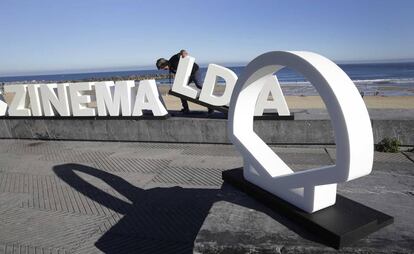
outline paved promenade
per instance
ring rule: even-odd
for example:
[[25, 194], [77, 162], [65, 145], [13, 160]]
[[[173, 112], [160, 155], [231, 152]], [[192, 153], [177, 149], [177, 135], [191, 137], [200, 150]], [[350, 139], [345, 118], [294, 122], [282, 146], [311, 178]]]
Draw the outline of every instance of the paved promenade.
[[[154, 143], [0, 140], [0, 253], [211, 253], [339, 253], [333, 249], [317, 243], [317, 237], [302, 232], [294, 223], [287, 221], [241, 192], [222, 182], [221, 175], [223, 170], [242, 166], [241, 158], [231, 145]], [[376, 153], [373, 173], [368, 176], [339, 186], [339, 193], [396, 217], [394, 224], [380, 230], [349, 247], [341, 249], [342, 253], [411, 253], [414, 249], [414, 154], [407, 152], [394, 154]], [[331, 147], [291, 147], [274, 147], [275, 151], [290, 165], [298, 170], [321, 165], [334, 164], [336, 151]]]

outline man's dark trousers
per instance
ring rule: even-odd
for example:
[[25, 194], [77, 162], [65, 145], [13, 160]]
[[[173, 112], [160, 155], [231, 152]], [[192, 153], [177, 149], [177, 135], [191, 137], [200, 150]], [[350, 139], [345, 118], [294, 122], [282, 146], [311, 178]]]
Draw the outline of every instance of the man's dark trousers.
[[[193, 83], [194, 83], [197, 88], [201, 89], [202, 87], [202, 86], [199, 80], [199, 74], [197, 70], [196, 72], [189, 77], [189, 79], [188, 84]], [[189, 110], [188, 102], [186, 100], [182, 99], [181, 100], [182, 106], [185, 112]]]

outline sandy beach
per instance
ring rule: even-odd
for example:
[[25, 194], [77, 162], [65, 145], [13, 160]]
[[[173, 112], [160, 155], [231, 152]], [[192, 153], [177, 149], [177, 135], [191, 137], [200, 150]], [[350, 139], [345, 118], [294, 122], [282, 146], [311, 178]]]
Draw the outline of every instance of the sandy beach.
[[[414, 109], [414, 96], [365, 96], [364, 101], [368, 108], [385, 109]], [[326, 108], [320, 96], [285, 96], [287, 102], [290, 109], [297, 109]], [[163, 98], [168, 110], [181, 110], [181, 104], [180, 99], [174, 96], [168, 95], [169, 86], [158, 87]], [[189, 105], [190, 109], [197, 110], [206, 110], [206, 108], [190, 102]], [[222, 94], [222, 86], [215, 90], [215, 94]]]
[[[385, 109], [414, 109], [414, 96], [395, 96], [391, 97], [371, 96], [364, 97], [364, 101], [368, 108]], [[286, 96], [286, 100], [290, 109], [295, 109], [326, 108], [323, 102], [319, 96]], [[181, 104], [180, 99], [174, 96], [168, 95], [164, 95], [163, 98], [168, 109], [171, 110], [181, 110]], [[205, 110], [207, 109], [197, 104], [189, 103], [190, 109], [197, 110]]]
[[[414, 96], [365, 96], [363, 99], [368, 108], [377, 109], [414, 109]], [[321, 109], [326, 108], [320, 96], [285, 96], [287, 102], [290, 109]], [[163, 99], [168, 110], [181, 110], [181, 102], [179, 98], [168, 94], [170, 86], [160, 86], [159, 91]], [[199, 110], [204, 111], [207, 109], [205, 107], [189, 102], [189, 106], [191, 110]], [[9, 105], [13, 97], [13, 94], [4, 93], [4, 99]], [[219, 86], [214, 93], [218, 95], [223, 92], [223, 87]], [[90, 107], [95, 107], [96, 104], [93, 99], [89, 106]]]

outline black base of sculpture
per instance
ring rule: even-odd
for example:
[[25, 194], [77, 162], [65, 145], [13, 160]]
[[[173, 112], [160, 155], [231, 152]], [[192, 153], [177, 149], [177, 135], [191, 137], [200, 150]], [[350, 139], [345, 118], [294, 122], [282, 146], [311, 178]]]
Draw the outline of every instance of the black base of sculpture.
[[[228, 110], [229, 110], [228, 106], [217, 106], [213, 105], [203, 102], [198, 99], [195, 99], [175, 92], [171, 90], [169, 90], [168, 94], [172, 95], [181, 99], [183, 99], [202, 106], [224, 113], [226, 115], [228, 114]], [[261, 116], [255, 116], [254, 119], [257, 120], [294, 120], [294, 115], [293, 113], [287, 116], [281, 116], [277, 113], [263, 113], [263, 115]]]
[[257, 120], [294, 120], [294, 114], [292, 113], [289, 115], [280, 115], [277, 113], [263, 113], [263, 115], [259, 116], [254, 116], [254, 119]]
[[190, 97], [177, 93], [171, 90], [168, 93], [179, 98], [189, 101], [202, 106], [216, 110], [226, 114], [228, 113], [228, 107], [226, 106], [215, 106]]
[[287, 218], [306, 232], [313, 235], [315, 239], [322, 243], [337, 249], [350, 244], [388, 225], [393, 223], [393, 217], [378, 211], [339, 195], [337, 197], [335, 205], [321, 210], [311, 214], [307, 213], [244, 179], [242, 167], [237, 169], [227, 170], [222, 173], [223, 180], [233, 185], [262, 203], [280, 215]]
[[33, 120], [68, 120], [66, 119], [74, 120], [82, 120], [93, 119], [98, 120], [96, 119], [103, 120], [164, 120], [169, 118], [171, 114], [169, 114], [162, 116], [154, 116], [152, 113], [148, 112], [143, 112], [143, 115], [139, 116], [0, 116], [0, 119], [15, 119], [26, 120], [24, 119]]

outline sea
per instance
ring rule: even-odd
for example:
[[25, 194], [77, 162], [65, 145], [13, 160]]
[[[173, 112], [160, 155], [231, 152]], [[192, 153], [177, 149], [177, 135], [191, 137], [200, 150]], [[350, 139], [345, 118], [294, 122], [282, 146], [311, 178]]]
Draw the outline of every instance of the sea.
[[[414, 62], [397, 63], [369, 63], [347, 64], [337, 64], [353, 81], [359, 90], [361, 94], [371, 96], [414, 96]], [[31, 83], [52, 82], [79, 81], [96, 78], [101, 79], [115, 77], [127, 78], [131, 76], [154, 76], [168, 73], [167, 71], [151, 70], [133, 70], [131, 71], [93, 72], [85, 73], [56, 74], [48, 75], [15, 76], [5, 77], [0, 77], [0, 83], [6, 84], [11, 83]], [[276, 74], [280, 82], [285, 95], [297, 95], [302, 96], [313, 95], [317, 95], [317, 91], [314, 88], [302, 75], [291, 69], [284, 68], [279, 71]], [[171, 85], [171, 79], [159, 79], [156, 83], [160, 86], [166, 86]], [[244, 66], [232, 66], [227, 68], [231, 68], [238, 76], [243, 72]], [[199, 72], [202, 81], [208, 68], [202, 67]], [[218, 84], [223, 84], [223, 80], [218, 80]]]

